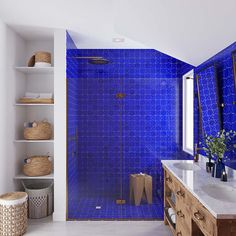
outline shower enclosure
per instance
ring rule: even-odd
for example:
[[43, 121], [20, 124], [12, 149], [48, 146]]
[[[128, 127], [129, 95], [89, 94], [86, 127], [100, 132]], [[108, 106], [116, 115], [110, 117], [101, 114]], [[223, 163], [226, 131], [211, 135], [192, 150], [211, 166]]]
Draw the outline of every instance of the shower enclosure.
[[[131, 51], [129, 55], [140, 50], [100, 50], [71, 50], [71, 57], [67, 61], [67, 90], [68, 112], [68, 135], [67, 139], [68, 155], [68, 219], [162, 219], [163, 215], [162, 192], [163, 194], [161, 159], [177, 159], [181, 153], [181, 138], [180, 126], [181, 118], [180, 95], [181, 81], [174, 73], [171, 79], [147, 75], [151, 68], [146, 68], [145, 72], [132, 74], [128, 70], [128, 66], [123, 64], [128, 62], [119, 53]], [[136, 206], [129, 200], [129, 175], [142, 172], [152, 176], [153, 186], [153, 204], [147, 204], [144, 200], [140, 206]], [[90, 65], [87, 60], [78, 60], [72, 56], [81, 56], [81, 51], [85, 57], [89, 53], [100, 53], [105, 58], [109, 54], [109, 63], [105, 65]], [[174, 64], [178, 62], [172, 60]], [[139, 70], [136, 65], [135, 70]]]

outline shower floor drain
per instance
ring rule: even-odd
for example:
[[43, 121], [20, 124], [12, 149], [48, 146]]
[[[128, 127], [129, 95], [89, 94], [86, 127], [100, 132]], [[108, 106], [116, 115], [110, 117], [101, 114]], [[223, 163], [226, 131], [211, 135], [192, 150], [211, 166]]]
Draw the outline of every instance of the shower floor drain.
[[96, 209], [99, 210], [103, 207], [100, 206], [96, 206]]

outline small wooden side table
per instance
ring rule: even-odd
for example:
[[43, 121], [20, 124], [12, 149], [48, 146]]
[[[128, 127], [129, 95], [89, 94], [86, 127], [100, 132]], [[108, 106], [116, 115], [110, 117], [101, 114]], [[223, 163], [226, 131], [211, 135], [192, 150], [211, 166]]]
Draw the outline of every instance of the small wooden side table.
[[150, 175], [144, 174], [131, 174], [130, 177], [130, 201], [135, 203], [136, 206], [139, 206], [141, 203], [142, 198], [146, 200], [149, 203], [147, 204], [152, 204], [152, 178]]

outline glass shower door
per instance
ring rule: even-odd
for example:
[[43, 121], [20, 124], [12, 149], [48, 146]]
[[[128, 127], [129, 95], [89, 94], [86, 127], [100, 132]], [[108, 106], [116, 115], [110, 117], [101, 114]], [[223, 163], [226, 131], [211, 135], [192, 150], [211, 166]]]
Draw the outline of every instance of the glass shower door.
[[[69, 205], [69, 218], [78, 219], [119, 219], [121, 216], [121, 206], [116, 204], [120, 197], [121, 180], [120, 145], [120, 105], [117, 99], [116, 94], [119, 87], [119, 82], [115, 79], [104, 78], [100, 79], [93, 79], [77, 79], [76, 90], [76, 100], [70, 99], [77, 103], [78, 108], [76, 114], [70, 118], [69, 123], [77, 120], [78, 138], [78, 150], [76, 155], [77, 161], [72, 163], [68, 166], [69, 173], [75, 172], [75, 176], [69, 176], [68, 189], [78, 188], [78, 191], [69, 191]], [[74, 182], [78, 182], [75, 186]], [[76, 181], [72, 178], [77, 178]]]
[[[161, 107], [160, 99], [158, 97], [161, 89], [160, 84], [161, 81], [154, 78], [125, 78], [123, 84], [123, 90], [126, 95], [123, 104], [123, 143], [124, 147], [123, 164], [123, 178], [122, 176], [124, 197], [127, 200], [126, 205], [123, 205], [122, 217], [125, 219], [160, 219], [163, 217], [162, 188], [162, 182], [161, 151], [160, 146], [162, 134], [160, 130], [161, 121], [163, 113], [160, 112]], [[144, 173], [152, 177], [152, 188], [153, 204], [148, 204], [146, 199], [142, 200], [140, 206], [135, 206], [133, 201], [129, 200], [130, 184], [129, 178], [131, 174], [138, 174], [140, 173]]]
[[[83, 79], [69, 79], [68, 90], [69, 91], [68, 98], [68, 219], [153, 219], [162, 218], [163, 210], [162, 202], [160, 198], [162, 189], [161, 182], [161, 177], [162, 173], [160, 160], [163, 147], [161, 145], [164, 130], [160, 127], [162, 123], [167, 121], [162, 121], [163, 114], [160, 102], [157, 98], [157, 93], [161, 92], [160, 80], [152, 79], [141, 79], [137, 78], [133, 79], [126, 78], [112, 79], [108, 78], [94, 79]], [[131, 174], [137, 174], [141, 172], [146, 173], [152, 177], [153, 193], [153, 204], [148, 204], [144, 200], [140, 206], [135, 206], [129, 197], [130, 189], [129, 179]], [[159, 105], [160, 110], [156, 109]]]

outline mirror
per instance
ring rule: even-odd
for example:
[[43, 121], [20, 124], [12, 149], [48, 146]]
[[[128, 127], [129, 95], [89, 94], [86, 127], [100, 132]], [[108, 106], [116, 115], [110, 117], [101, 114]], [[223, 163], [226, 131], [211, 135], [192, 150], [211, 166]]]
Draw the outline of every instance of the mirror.
[[221, 130], [222, 126], [219, 101], [218, 83], [217, 78], [216, 69], [215, 65], [211, 65], [206, 68], [198, 72], [196, 76], [197, 87], [198, 91], [199, 111], [200, 118], [199, 121], [201, 127], [200, 128], [201, 133], [202, 131], [202, 135], [211, 135], [215, 136], [219, 130]]

